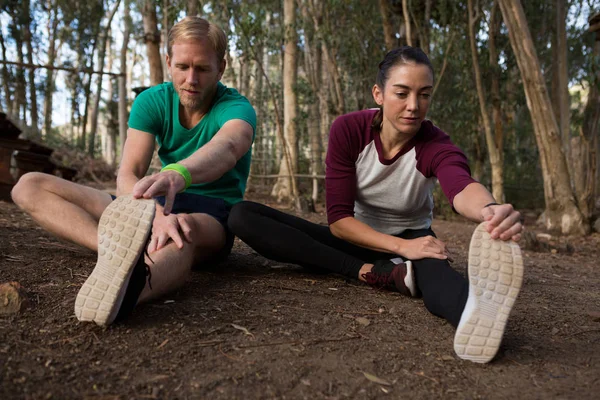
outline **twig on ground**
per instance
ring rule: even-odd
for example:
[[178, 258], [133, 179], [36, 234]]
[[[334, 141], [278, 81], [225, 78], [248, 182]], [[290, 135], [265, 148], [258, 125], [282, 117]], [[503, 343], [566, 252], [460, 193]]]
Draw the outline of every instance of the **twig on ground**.
[[600, 331], [600, 329], [589, 329], [591, 330], [586, 330], [575, 333], [570, 336], [573, 336], [580, 335], [580, 334], [592, 332], [596, 332]]
[[250, 361], [248, 361], [238, 358], [231, 356], [225, 353], [222, 349], [222, 344], [219, 344], [219, 345], [218, 349], [221, 354], [230, 359], [234, 361], [241, 362], [245, 362], [249, 364], [254, 364], [254, 362]]
[[242, 345], [235, 347], [242, 348], [265, 347], [284, 345], [310, 345], [323, 343], [328, 342], [337, 342], [353, 340], [362, 338], [358, 335], [354, 335], [356, 336], [338, 338], [328, 339], [312, 339], [291, 341], [279, 342], [264, 343], [260, 344]]

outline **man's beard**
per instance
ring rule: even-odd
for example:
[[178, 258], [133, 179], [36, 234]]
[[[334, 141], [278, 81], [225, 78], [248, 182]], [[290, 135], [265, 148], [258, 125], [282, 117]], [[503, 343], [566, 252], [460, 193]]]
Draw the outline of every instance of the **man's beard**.
[[189, 96], [185, 93], [181, 94], [185, 88], [177, 87], [176, 90], [179, 96], [180, 104], [184, 106], [187, 110], [193, 111], [201, 109], [203, 104], [204, 97], [202, 92], [198, 95], [193, 96]]

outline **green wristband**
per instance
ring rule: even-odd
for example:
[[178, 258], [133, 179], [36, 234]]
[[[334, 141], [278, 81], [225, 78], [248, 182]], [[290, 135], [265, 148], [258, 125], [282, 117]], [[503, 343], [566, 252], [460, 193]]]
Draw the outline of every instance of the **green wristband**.
[[174, 171], [178, 173], [184, 178], [185, 182], [185, 186], [183, 190], [186, 190], [192, 183], [192, 178], [190, 173], [186, 167], [184, 165], [176, 163], [172, 163], [167, 165], [161, 169], [161, 172], [168, 171]]

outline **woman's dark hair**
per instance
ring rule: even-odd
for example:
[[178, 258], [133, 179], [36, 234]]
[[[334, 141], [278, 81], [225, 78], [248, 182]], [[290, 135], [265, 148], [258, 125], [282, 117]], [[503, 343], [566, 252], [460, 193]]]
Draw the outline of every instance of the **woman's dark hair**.
[[[433, 78], [435, 77], [433, 68], [429, 59], [425, 53], [420, 48], [408, 46], [402, 46], [388, 52], [378, 66], [379, 69], [377, 75], [376, 84], [383, 90], [388, 79], [390, 69], [399, 65], [407, 64], [411, 63], [425, 65], [430, 69]], [[371, 128], [377, 131], [381, 130], [381, 125], [383, 118], [383, 110], [381, 106], [373, 120]]]

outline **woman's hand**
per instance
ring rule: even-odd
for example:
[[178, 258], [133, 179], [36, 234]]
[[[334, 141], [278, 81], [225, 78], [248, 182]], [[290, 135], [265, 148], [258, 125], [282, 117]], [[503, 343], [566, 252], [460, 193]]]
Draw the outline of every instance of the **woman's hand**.
[[513, 208], [512, 204], [504, 204], [500, 205], [493, 205], [483, 208], [481, 212], [483, 221], [488, 221], [486, 228], [487, 231], [493, 239], [500, 239], [506, 241], [511, 239], [517, 241], [521, 238], [521, 234], [523, 230], [523, 222], [521, 214]]
[[148, 253], [150, 254], [161, 249], [171, 240], [174, 242], [179, 249], [183, 248], [183, 240], [191, 243], [191, 222], [188, 218], [188, 214], [171, 214], [166, 216], [157, 212], [154, 219], [153, 223], [151, 239], [148, 248]]
[[450, 253], [445, 244], [440, 240], [432, 236], [425, 236], [413, 239], [402, 239], [398, 253], [401, 257], [411, 260], [417, 260], [425, 258], [447, 259], [452, 262], [453, 260], [451, 257]]

